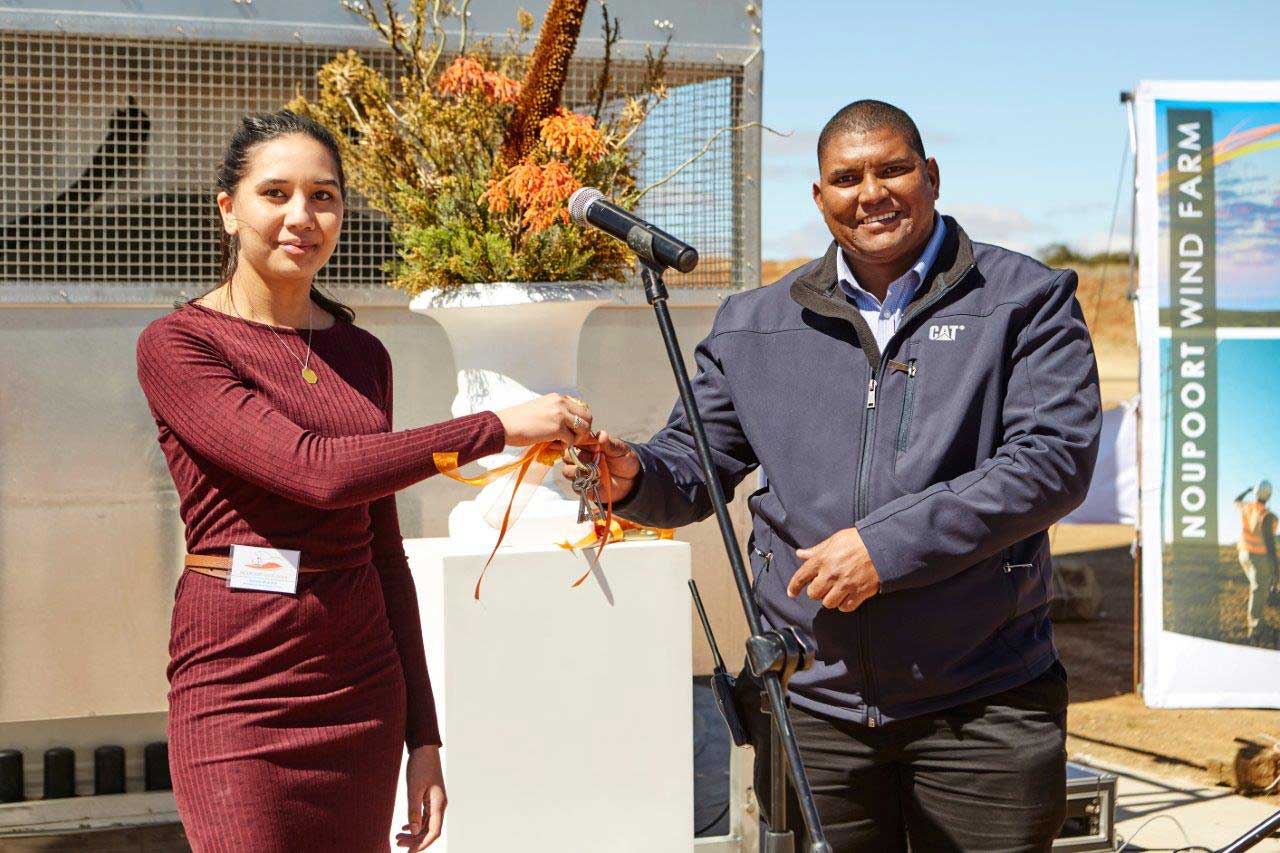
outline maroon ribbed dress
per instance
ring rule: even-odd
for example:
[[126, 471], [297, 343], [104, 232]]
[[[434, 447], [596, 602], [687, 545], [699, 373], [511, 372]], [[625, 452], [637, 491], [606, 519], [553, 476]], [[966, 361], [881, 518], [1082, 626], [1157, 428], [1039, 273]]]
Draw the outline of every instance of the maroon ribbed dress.
[[297, 357], [305, 357], [306, 334], [228, 316], [193, 303], [152, 322], [138, 338], [138, 375], [159, 429], [159, 440], [178, 491], [188, 553], [226, 555], [232, 543], [300, 550], [303, 563], [340, 570], [300, 575], [297, 595], [231, 590], [221, 579], [184, 571], [177, 585], [170, 642], [169, 745], [174, 792], [185, 829], [195, 851], [387, 850], [393, 817], [403, 824], [403, 806], [394, 802], [403, 747], [440, 743], [414, 589], [399, 531], [394, 492], [434, 474], [433, 452], [458, 451], [465, 462], [501, 450], [505, 436], [499, 419], [487, 412], [417, 429], [391, 432], [391, 364], [386, 350], [373, 335], [345, 321], [314, 332], [310, 365], [320, 378], [314, 387], [303, 382]]

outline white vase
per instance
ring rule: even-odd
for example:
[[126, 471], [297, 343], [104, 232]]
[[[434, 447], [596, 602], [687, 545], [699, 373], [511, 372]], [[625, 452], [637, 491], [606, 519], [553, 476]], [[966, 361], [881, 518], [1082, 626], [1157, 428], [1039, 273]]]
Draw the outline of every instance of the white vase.
[[[450, 342], [456, 365], [458, 391], [451, 408], [454, 417], [512, 406], [554, 391], [577, 396], [577, 346], [585, 319], [594, 309], [617, 299], [612, 288], [594, 283], [500, 283], [469, 286], [447, 292], [428, 291], [412, 299], [409, 310], [429, 316], [442, 326]], [[578, 499], [554, 471], [536, 490], [504, 541], [511, 544], [549, 544], [586, 535], [591, 525], [577, 523]], [[475, 543], [494, 542], [498, 530], [484, 519], [487, 511], [503, 499], [503, 481], [482, 488], [474, 500], [461, 501], [449, 514], [449, 537]], [[525, 449], [507, 446], [502, 453], [478, 460], [478, 464], [491, 469], [515, 460]]]

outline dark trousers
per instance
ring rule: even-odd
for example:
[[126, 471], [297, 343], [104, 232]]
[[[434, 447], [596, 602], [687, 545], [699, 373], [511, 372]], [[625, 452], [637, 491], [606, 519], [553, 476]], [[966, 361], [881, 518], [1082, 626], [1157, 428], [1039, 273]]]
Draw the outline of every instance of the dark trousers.
[[[1048, 851], [1065, 818], [1065, 737], [1068, 696], [1065, 670], [1057, 663], [1034, 680], [999, 694], [941, 711], [873, 728], [816, 715], [792, 706], [791, 715], [803, 760], [826, 836], [835, 851]], [[754, 788], [766, 822], [770, 818], [770, 720], [749, 686], [742, 702], [756, 749]], [[796, 834], [798, 852], [807, 843], [798, 804], [792, 791], [788, 799], [788, 825]]]

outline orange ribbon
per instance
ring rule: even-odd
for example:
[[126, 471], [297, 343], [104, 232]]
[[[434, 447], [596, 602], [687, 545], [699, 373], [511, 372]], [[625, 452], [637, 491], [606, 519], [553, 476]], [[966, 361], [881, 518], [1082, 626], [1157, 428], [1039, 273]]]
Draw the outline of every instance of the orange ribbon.
[[561, 442], [547, 441], [532, 445], [515, 461], [490, 470], [481, 476], [469, 477], [460, 474], [457, 452], [433, 453], [433, 461], [439, 473], [456, 481], [481, 488], [513, 473], [515, 478], [510, 497], [502, 519], [497, 540], [482, 569], [473, 594], [475, 599], [479, 599], [480, 586], [486, 571], [508, 531], [518, 516], [523, 504], [517, 507], [517, 500], [522, 495], [521, 486], [533, 470], [534, 476], [530, 481], [530, 488], [541, 482], [560, 457]]
[[[521, 498], [539, 484], [559, 460], [564, 444], [558, 441], [547, 441], [530, 446], [518, 459], [475, 477], [467, 477], [460, 473], [457, 453], [434, 453], [433, 461], [439, 473], [456, 481], [474, 486], [485, 486], [507, 476], [514, 476], [510, 497], [502, 517], [497, 540], [480, 574], [473, 595], [477, 601], [483, 577], [503, 540], [523, 509], [524, 502]], [[672, 539], [674, 531], [649, 528], [613, 517], [611, 483], [607, 457], [600, 453], [597, 464], [605, 499], [605, 511], [603, 519], [593, 518], [593, 531], [575, 543], [561, 542], [560, 547], [574, 551], [597, 546], [593, 564], [598, 562], [607, 544], [626, 539]], [[589, 569], [570, 586], [576, 589], [591, 573]]]
[[[612, 518], [608, 527], [608, 536], [600, 536], [604, 525], [599, 522], [591, 533], [574, 543], [566, 541], [560, 543], [561, 548], [575, 551], [590, 547], [598, 542], [598, 555], [608, 543], [633, 540], [670, 540], [674, 538], [674, 530], [644, 526], [618, 518]], [[572, 584], [570, 588], [576, 588], [590, 575], [591, 569], [589, 569]]]

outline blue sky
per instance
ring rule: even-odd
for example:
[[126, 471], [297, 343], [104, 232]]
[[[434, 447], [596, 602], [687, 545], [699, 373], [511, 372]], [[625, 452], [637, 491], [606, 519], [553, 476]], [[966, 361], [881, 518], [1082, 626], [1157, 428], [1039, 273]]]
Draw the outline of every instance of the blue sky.
[[[1093, 252], [1105, 247], [1127, 129], [1118, 94], [1143, 79], [1247, 80], [1280, 78], [1275, 45], [1280, 32], [1280, 1], [1193, 2], [918, 2], [896, 6], [827, 0], [772, 0], [764, 4], [765, 75], [763, 117], [768, 126], [795, 133], [787, 140], [765, 133], [762, 194], [763, 257], [786, 258], [819, 254], [830, 240], [811, 200], [817, 134], [829, 116], [849, 101], [867, 97], [889, 101], [909, 111], [920, 126], [928, 153], [938, 159], [943, 183], [939, 209], [957, 217], [973, 237], [1028, 252], [1050, 242], [1067, 242]], [[1122, 203], [1115, 248], [1127, 243], [1127, 200]]]

